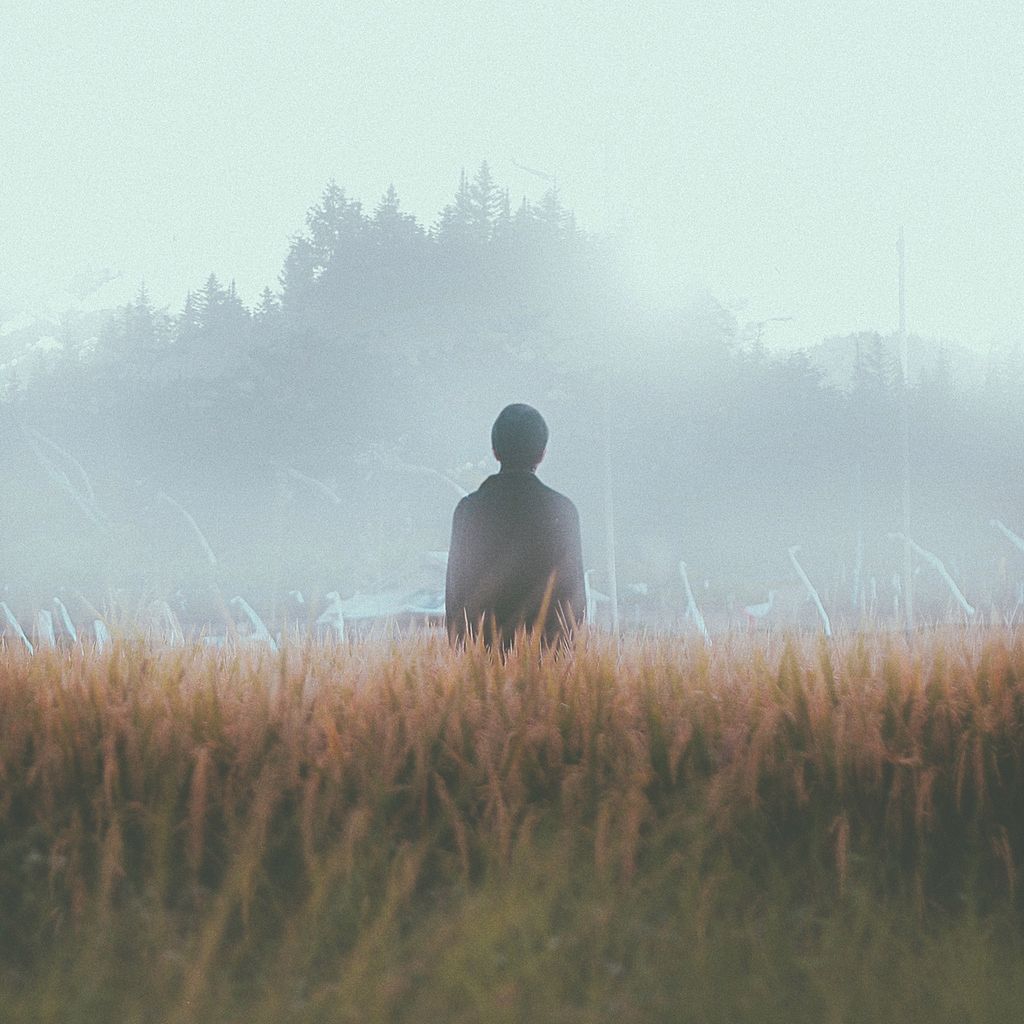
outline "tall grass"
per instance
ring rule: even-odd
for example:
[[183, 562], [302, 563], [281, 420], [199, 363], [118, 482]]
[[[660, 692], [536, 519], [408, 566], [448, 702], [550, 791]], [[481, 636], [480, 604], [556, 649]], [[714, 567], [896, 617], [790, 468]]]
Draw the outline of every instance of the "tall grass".
[[438, 639], [266, 649], [158, 648], [124, 637], [105, 652], [0, 650], [0, 1015], [5, 1020], [722, 1020], [991, 1019], [1023, 997], [1020, 882], [1024, 829], [1024, 632], [959, 630], [912, 638], [737, 638], [709, 649], [697, 641], [637, 639], [619, 649], [597, 637], [582, 637], [574, 651], [543, 655], [527, 646], [505, 661], [477, 646], [457, 655]]

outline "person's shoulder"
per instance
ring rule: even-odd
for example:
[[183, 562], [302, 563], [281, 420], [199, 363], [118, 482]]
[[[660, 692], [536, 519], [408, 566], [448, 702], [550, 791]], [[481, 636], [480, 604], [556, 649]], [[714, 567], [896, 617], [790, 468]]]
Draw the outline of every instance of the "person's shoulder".
[[471, 513], [475, 503], [475, 494], [471, 493], [463, 496], [456, 505], [453, 514], [453, 518], [457, 520], [462, 518]]
[[454, 516], [461, 517], [472, 514], [476, 510], [482, 507], [487, 498], [491, 482], [495, 477], [489, 476], [481, 483], [477, 490], [463, 495], [455, 507]]
[[579, 516], [574, 502], [569, 497], [538, 480], [538, 483], [546, 497], [553, 507], [563, 514], [571, 516]]
[[495, 490], [495, 483], [498, 478], [498, 474], [492, 474], [483, 480], [475, 491], [467, 493], [461, 498], [458, 507], [473, 507], [479, 505], [486, 500]]

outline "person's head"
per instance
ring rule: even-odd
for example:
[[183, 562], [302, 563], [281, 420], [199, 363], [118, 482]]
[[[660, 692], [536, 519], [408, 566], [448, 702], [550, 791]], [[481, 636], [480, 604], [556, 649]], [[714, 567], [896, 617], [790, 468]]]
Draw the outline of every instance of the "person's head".
[[517, 403], [505, 407], [495, 421], [491, 431], [492, 451], [504, 469], [534, 469], [543, 459], [548, 439], [548, 428], [541, 414], [529, 405]]

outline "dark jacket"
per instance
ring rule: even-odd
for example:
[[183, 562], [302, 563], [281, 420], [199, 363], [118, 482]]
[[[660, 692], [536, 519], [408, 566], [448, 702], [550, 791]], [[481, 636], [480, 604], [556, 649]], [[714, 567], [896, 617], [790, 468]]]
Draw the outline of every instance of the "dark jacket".
[[486, 479], [476, 492], [462, 499], [454, 512], [446, 582], [446, 624], [453, 643], [483, 627], [484, 640], [489, 644], [498, 639], [507, 649], [519, 627], [536, 628], [547, 595], [547, 610], [542, 626], [544, 639], [551, 643], [563, 632], [560, 624], [585, 621], [585, 597], [579, 519], [575, 506], [568, 498], [543, 484], [532, 471], [504, 469]]

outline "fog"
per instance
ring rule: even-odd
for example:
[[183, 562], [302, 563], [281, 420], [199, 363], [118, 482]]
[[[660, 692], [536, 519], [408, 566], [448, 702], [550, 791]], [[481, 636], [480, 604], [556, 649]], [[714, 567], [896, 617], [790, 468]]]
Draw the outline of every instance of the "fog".
[[[714, 5], [698, 10], [610, 5], [383, 5], [265, 8], [225, 1], [185, 15], [155, 6], [61, 4], [0, 15], [0, 423], [0, 631], [10, 643], [47, 639], [40, 609], [83, 625], [279, 632], [299, 622], [427, 621], [443, 601], [444, 556], [455, 502], [497, 468], [489, 449], [489, 426], [505, 403], [524, 400], [545, 414], [552, 436], [539, 476], [578, 504], [595, 620], [628, 626], [678, 630], [795, 626], [836, 629], [904, 625], [912, 591], [915, 622], [1014, 620], [1024, 614], [1021, 296], [1024, 213], [1016, 198], [1024, 141], [1014, 128], [1024, 89], [1013, 58], [1023, 16], [1016, 5], [993, 6], [982, 20], [959, 6]], [[904, 333], [900, 333], [899, 231], [906, 235]]]

